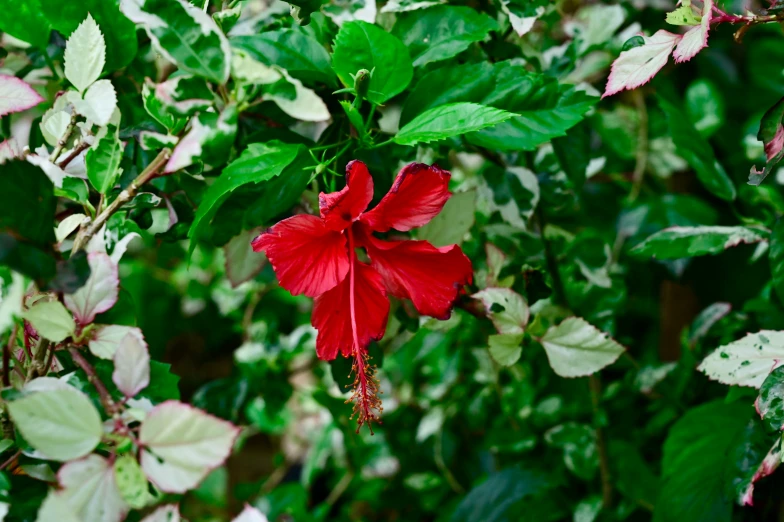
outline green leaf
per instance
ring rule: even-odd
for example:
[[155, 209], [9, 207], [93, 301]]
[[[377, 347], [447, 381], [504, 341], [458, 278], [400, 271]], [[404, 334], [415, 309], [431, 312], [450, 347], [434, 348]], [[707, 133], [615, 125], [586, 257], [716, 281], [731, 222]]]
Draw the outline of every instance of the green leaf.
[[772, 431], [781, 431], [784, 427], [784, 367], [779, 366], [772, 371], [765, 379], [760, 389], [759, 397], [755, 404], [758, 412], [764, 421]]
[[729, 385], [760, 387], [769, 373], [784, 357], [784, 331], [763, 330], [756, 333], [751, 333], [738, 340], [719, 347], [706, 357], [699, 366], [698, 370], [704, 373], [710, 378]]
[[535, 471], [509, 468], [492, 475], [483, 483], [475, 487], [460, 501], [449, 522], [507, 522], [513, 520], [528, 520], [545, 521], [557, 519], [563, 514], [555, 502], [542, 504], [542, 499], [555, 501], [546, 497], [553, 486], [545, 476]]
[[311, 85], [317, 83], [324, 83], [332, 87], [336, 86], [335, 74], [331, 66], [329, 55], [325, 49], [318, 41], [304, 33], [293, 29], [276, 30], [253, 35], [235, 37], [230, 40], [232, 46], [243, 50], [261, 63], [271, 66], [276, 65], [286, 70], [291, 76]]
[[722, 94], [713, 82], [701, 78], [691, 83], [686, 91], [685, 100], [690, 119], [703, 137], [710, 137], [725, 124], [725, 104]]
[[123, 154], [123, 147], [119, 137], [119, 128], [109, 124], [106, 134], [91, 148], [86, 153], [85, 162], [88, 179], [94, 188], [101, 194], [106, 194], [116, 183], [122, 171], [120, 164]]
[[708, 226], [686, 227], [677, 226], [664, 229], [650, 236], [631, 250], [632, 254], [642, 257], [655, 257], [659, 259], [676, 259], [720, 253], [727, 249], [738, 245], [742, 243], [751, 244], [767, 240], [770, 233], [766, 230], [739, 226], [730, 227], [724, 226]]
[[688, 118], [684, 117], [684, 111], [673, 103], [659, 96], [659, 103], [666, 116], [670, 135], [675, 145], [677, 155], [683, 158], [696, 172], [698, 178], [705, 188], [719, 198], [729, 201], [734, 200], [737, 194], [733, 182], [718, 162], [710, 145], [695, 128]]
[[470, 190], [453, 194], [444, 206], [440, 213], [434, 217], [431, 221], [417, 230], [417, 238], [428, 241], [436, 247], [440, 247], [462, 243], [465, 235], [470, 231], [474, 224], [477, 200], [476, 191]]
[[59, 0], [37, 0], [53, 28], [67, 37], [87, 18], [88, 14], [94, 18], [105, 38], [106, 50], [106, 71], [113, 71], [124, 67], [130, 63], [137, 54], [137, 41], [135, 25], [124, 15], [120, 11], [118, 0], [82, 0], [78, 2], [63, 2]]
[[566, 319], [558, 325], [550, 328], [540, 340], [546, 352], [550, 365], [557, 374], [563, 377], [576, 377], [590, 375], [615, 362], [621, 354], [625, 351], [624, 347], [580, 317], [571, 317]]
[[119, 457], [114, 464], [114, 474], [118, 490], [123, 499], [131, 508], [138, 509], [144, 508], [153, 498], [149, 491], [148, 481], [137, 460], [131, 455], [126, 454]]
[[64, 56], [64, 64], [65, 76], [78, 91], [82, 93], [99, 78], [103, 70], [105, 63], [106, 47], [104, 37], [94, 19], [89, 14], [71, 35], [67, 41]]
[[467, 136], [470, 142], [487, 148], [503, 150], [533, 150], [539, 145], [559, 136], [564, 136], [566, 131], [584, 119], [585, 113], [594, 106], [600, 98], [588, 95], [572, 86], [558, 84], [554, 79], [529, 73], [519, 66], [510, 66], [503, 70], [497, 80], [496, 90], [480, 102], [518, 114], [513, 118], [501, 125]]
[[53, 342], [57, 343], [74, 334], [75, 328], [75, 322], [72, 315], [60, 301], [37, 301], [30, 309], [25, 312], [24, 317], [43, 337]]
[[236, 134], [237, 129], [238, 111], [236, 106], [230, 104], [219, 114], [212, 112], [202, 112], [196, 117], [191, 119], [191, 126], [186, 135], [180, 139], [164, 169], [164, 173], [171, 173], [188, 167], [198, 161], [205, 165], [209, 170], [223, 164], [229, 157]]
[[345, 87], [353, 87], [354, 83], [352, 76], [362, 69], [368, 69], [372, 74], [369, 87], [368, 98], [372, 103], [381, 104], [403, 91], [409, 84], [413, 76], [413, 69], [406, 46], [397, 38], [375, 25], [360, 21], [352, 21], [343, 24], [335, 40], [332, 62], [332, 67]]
[[15, 425], [29, 444], [52, 460], [65, 461], [76, 459], [88, 454], [98, 445], [103, 434], [103, 428], [100, 415], [87, 396], [74, 388], [64, 384], [64, 388], [35, 392], [8, 403], [7, 408]]
[[431, 108], [455, 102], [480, 102], [496, 85], [495, 73], [499, 67], [484, 62], [451, 66], [446, 66], [427, 73], [418, 81], [406, 99], [400, 117], [400, 126], [404, 125], [410, 121], [416, 116]]
[[428, 143], [472, 132], [501, 123], [513, 117], [514, 114], [487, 106], [474, 103], [459, 102], [432, 108], [421, 114], [400, 129], [393, 139], [397, 143], [403, 145], [414, 145], [418, 143]]
[[183, 0], [126, 0], [122, 5], [125, 14], [135, 23], [143, 25], [155, 46], [163, 55], [176, 64], [183, 70], [208, 79], [221, 85], [228, 80], [230, 63], [230, 49], [228, 41], [212, 18], [199, 8]]
[[687, 0], [672, 12], [667, 13], [666, 17], [666, 21], [668, 24], [682, 26], [692, 26], [699, 25], [701, 21], [701, 16], [698, 16], [692, 8], [689, 0]]
[[432, 107], [457, 102], [472, 102], [490, 106], [516, 113], [517, 116], [504, 123], [468, 136], [472, 143], [493, 149], [508, 150], [531, 150], [555, 137], [564, 136], [566, 131], [582, 120], [585, 114], [598, 100], [568, 85], [559, 84], [553, 77], [529, 72], [524, 66], [505, 61], [491, 65], [487, 64], [465, 65], [438, 69], [423, 76], [406, 101], [401, 117], [401, 125]]
[[423, 10], [400, 14], [391, 32], [403, 41], [410, 51], [414, 66], [422, 66], [429, 63], [450, 58], [467, 49], [472, 43], [483, 41], [491, 31], [497, 31], [499, 27], [495, 20], [486, 14], [468, 7], [440, 5]]
[[490, 355], [496, 362], [502, 366], [510, 366], [518, 361], [522, 353], [522, 342], [524, 334], [504, 334], [490, 335], [488, 338], [488, 343]]
[[368, 133], [364, 123], [363, 117], [362, 115], [355, 105], [348, 101], [344, 100], [340, 100], [340, 104], [347, 116], [349, 121], [356, 131], [360, 143], [368, 143], [369, 139]]
[[757, 171], [756, 167], [752, 167], [749, 177], [748, 184], [758, 186], [772, 170], [784, 157], [784, 144], [782, 141], [782, 135], [784, 135], [784, 98], [782, 98], [767, 111], [763, 116], [760, 123], [760, 129], [757, 136], [758, 140], [763, 142], [765, 150], [767, 162], [762, 171]]
[[581, 123], [567, 130], [565, 136], [556, 138], [552, 140], [552, 144], [554, 152], [562, 169], [577, 188], [582, 187], [586, 178], [586, 171], [591, 158], [591, 129], [589, 125], [582, 121]]
[[309, 24], [311, 20], [311, 15], [315, 12], [319, 11], [322, 5], [328, 2], [328, 0], [292, 0], [288, 2], [291, 6], [291, 13], [295, 20], [303, 25]]
[[55, 242], [54, 229], [54, 219], [56, 203], [52, 183], [40, 168], [24, 161], [12, 161], [4, 164], [0, 173], [0, 231], [9, 233], [18, 239], [30, 242], [38, 246], [46, 246]]
[[220, 207], [233, 192], [244, 185], [267, 182], [280, 175], [283, 171], [305, 149], [300, 145], [286, 144], [274, 141], [267, 143], [260, 143], [250, 144], [240, 157], [224, 168], [221, 174], [205, 193], [189, 231], [189, 237], [191, 241], [190, 252], [195, 246], [195, 240], [203, 236]]
[[771, 232], [770, 240], [769, 261], [773, 287], [778, 295], [780, 301], [784, 302], [784, 219], [779, 218], [776, 222]]
[[244, 231], [235, 237], [225, 245], [224, 250], [226, 274], [233, 287], [236, 287], [245, 282], [255, 277], [265, 265], [267, 261], [266, 256], [253, 251], [251, 247], [251, 242], [261, 231], [261, 229]]
[[40, 49], [45, 49], [48, 45], [51, 29], [49, 20], [42, 8], [40, 0], [31, 0], [23, 2], [8, 2], [3, 4], [3, 15], [0, 19], [0, 31], [7, 33]]
[[588, 425], [570, 422], [553, 427], [544, 434], [545, 442], [552, 447], [562, 449], [565, 467], [583, 480], [590, 480], [594, 476], [599, 464], [595, 429]]
[[653, 522], [727, 522], [731, 520], [734, 495], [732, 484], [734, 461], [734, 452], [752, 411], [749, 405], [736, 402], [728, 404], [718, 401], [699, 406], [686, 412], [672, 427], [665, 442], [662, 466], [662, 485], [658, 501], [655, 506]]

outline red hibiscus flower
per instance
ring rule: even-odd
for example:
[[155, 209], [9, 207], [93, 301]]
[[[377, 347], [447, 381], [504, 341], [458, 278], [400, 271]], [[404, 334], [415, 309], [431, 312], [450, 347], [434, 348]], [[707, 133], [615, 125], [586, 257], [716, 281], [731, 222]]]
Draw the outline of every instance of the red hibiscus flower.
[[[411, 300], [419, 313], [441, 319], [447, 319], [463, 285], [470, 283], [472, 278], [471, 262], [457, 245], [437, 248], [426, 241], [404, 240], [380, 240], [372, 232], [384, 233], [392, 230], [404, 232], [424, 225], [440, 212], [451, 194], [448, 189], [450, 174], [436, 166], [414, 163], [403, 168], [389, 191], [376, 207], [365, 212], [373, 196], [373, 182], [365, 164], [356, 160], [346, 165], [347, 185], [340, 192], [319, 195], [320, 216], [297, 215], [281, 221], [254, 239], [252, 245], [254, 251], [266, 253], [282, 286], [295, 295], [304, 294], [315, 299], [311, 320], [318, 333], [316, 345], [319, 358], [332, 361], [339, 352], [345, 357], [352, 357], [355, 376], [353, 400], [359, 426], [378, 419], [381, 408], [374, 368], [369, 364], [367, 346], [373, 340], [380, 340], [385, 333], [390, 305], [388, 295]], [[356, 248], [364, 248], [370, 263], [361, 262], [356, 253]]]

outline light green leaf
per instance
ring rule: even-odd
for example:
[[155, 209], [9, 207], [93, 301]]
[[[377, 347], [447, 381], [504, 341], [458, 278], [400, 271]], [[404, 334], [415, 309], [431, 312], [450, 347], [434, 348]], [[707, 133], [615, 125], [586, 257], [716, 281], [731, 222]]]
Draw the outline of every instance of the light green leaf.
[[75, 331], [75, 323], [71, 313], [67, 310], [63, 304], [58, 301], [47, 301], [41, 300], [34, 304], [29, 310], [24, 313], [24, 317], [42, 336], [51, 341], [57, 343], [72, 335]]
[[113, 86], [109, 80], [104, 79], [96, 82], [90, 86], [84, 94], [84, 98], [80, 99], [74, 96], [70, 100], [74, 105], [77, 112], [99, 126], [105, 125], [109, 123], [117, 106], [117, 102], [116, 93]]
[[119, 325], [100, 325], [94, 332], [92, 337], [89, 342], [88, 346], [91, 352], [97, 357], [104, 359], [113, 359], [117, 349], [124, 338], [130, 334], [134, 335], [140, 342], [144, 342], [144, 338], [140, 329], [135, 327]]
[[113, 468], [114, 472], [114, 477], [122, 499], [132, 508], [137, 509], [142, 509], [154, 499], [149, 492], [148, 482], [137, 460], [131, 455], [127, 454], [121, 456], [116, 460]]
[[77, 389], [58, 389], [54, 390], [34, 392], [7, 404], [8, 410], [14, 423], [29, 444], [52, 460], [61, 461], [73, 460], [89, 454], [99, 443], [103, 434], [103, 429], [100, 415], [88, 397]]
[[58, 142], [64, 134], [71, 120], [71, 116], [67, 111], [47, 112], [42, 119], [40, 126], [43, 136], [47, 143], [52, 146], [56, 146]]
[[413, 69], [406, 46], [397, 38], [376, 25], [360, 21], [352, 21], [344, 24], [336, 37], [332, 59], [332, 67], [345, 87], [353, 87], [354, 81], [351, 75], [355, 74], [361, 69], [366, 69], [372, 72], [369, 88], [368, 98], [372, 103], [381, 104], [404, 90], [413, 78]]
[[439, 247], [456, 244], [461, 244], [465, 236], [474, 225], [476, 205], [476, 191], [470, 190], [453, 194], [444, 206], [440, 213], [428, 223], [417, 230], [417, 238], [429, 241], [434, 246]]
[[140, 426], [139, 441], [143, 448], [140, 459], [142, 468], [149, 479], [163, 492], [182, 493], [196, 486], [207, 474], [210, 470], [224, 462], [231, 452], [234, 442], [240, 430], [230, 423], [207, 414], [191, 406], [174, 401], [167, 401], [152, 409]]
[[467, 49], [472, 43], [484, 40], [490, 32], [498, 30], [499, 26], [489, 15], [468, 7], [439, 5], [423, 10], [400, 15], [391, 32], [406, 44], [411, 54], [414, 67], [422, 66], [428, 63], [450, 58]]
[[673, 11], [666, 14], [666, 21], [668, 24], [682, 26], [693, 26], [701, 24], [701, 14], [698, 14], [692, 9], [690, 0], [685, 0]]
[[67, 40], [64, 56], [65, 66], [65, 77], [82, 93], [99, 78], [105, 65], [106, 47], [104, 38], [95, 20], [88, 14], [86, 19], [80, 24]]
[[698, 368], [710, 378], [729, 385], [748, 386], [759, 388], [763, 383], [767, 375], [784, 361], [784, 331], [763, 330], [756, 333], [751, 333], [738, 340], [718, 348], [706, 357]]
[[220, 85], [228, 81], [230, 61], [230, 49], [228, 41], [212, 18], [198, 7], [183, 0], [122, 0], [121, 9], [133, 22], [143, 25], [154, 45], [165, 57], [177, 65], [183, 70], [208, 79]]
[[522, 341], [525, 334], [505, 334], [491, 335], [488, 337], [489, 351], [491, 356], [496, 362], [502, 366], [510, 366], [518, 361], [522, 353]]
[[558, 325], [550, 328], [540, 340], [547, 354], [550, 365], [557, 374], [563, 377], [577, 377], [590, 375], [613, 363], [626, 350], [620, 344], [580, 317], [571, 317], [566, 319]]
[[119, 139], [119, 129], [115, 126], [109, 126], [105, 135], [86, 152], [85, 163], [88, 178], [93, 187], [101, 194], [105, 194], [114, 186], [122, 171], [119, 166], [123, 153], [122, 143]]
[[50, 490], [37, 513], [36, 522], [84, 522], [74, 511], [59, 492], [54, 490]]
[[485, 308], [485, 312], [492, 321], [497, 331], [501, 334], [522, 334], [529, 320], [530, 312], [527, 302], [521, 295], [509, 288], [487, 288], [472, 295], [473, 299], [481, 300]]
[[121, 520], [130, 508], [121, 496], [115, 480], [113, 468], [105, 458], [96, 454], [92, 454], [83, 459], [69, 462], [60, 469], [57, 476], [62, 490], [60, 495], [82, 520], [99, 521], [108, 521]]
[[769, 236], [768, 230], [737, 226], [732, 227], [720, 226], [699, 226], [697, 227], [671, 227], [660, 231], [647, 238], [643, 242], [632, 249], [630, 253], [641, 256], [652, 256], [658, 259], [674, 259], [699, 256], [709, 254], [717, 254], [742, 243], [751, 244], [767, 240]]
[[728, 201], [734, 200], [737, 194], [734, 184], [717, 160], [710, 144], [700, 134], [694, 126], [684, 114], [682, 108], [659, 96], [659, 103], [667, 118], [669, 129], [669, 133], [675, 145], [677, 155], [684, 159], [695, 171], [698, 178], [705, 188], [718, 197]]
[[460, 102], [432, 108], [419, 115], [399, 130], [394, 139], [396, 143], [404, 145], [414, 145], [418, 143], [427, 143], [472, 132], [501, 123], [513, 117], [513, 113], [474, 103]]
[[292, 29], [284, 29], [276, 31], [269, 31], [249, 36], [239, 36], [229, 40], [233, 47], [243, 50], [248, 53], [256, 60], [268, 66], [278, 66], [288, 71], [291, 76], [309, 84], [324, 83], [332, 87], [336, 85], [335, 74], [331, 67], [329, 55], [321, 44], [313, 38], [302, 32]]

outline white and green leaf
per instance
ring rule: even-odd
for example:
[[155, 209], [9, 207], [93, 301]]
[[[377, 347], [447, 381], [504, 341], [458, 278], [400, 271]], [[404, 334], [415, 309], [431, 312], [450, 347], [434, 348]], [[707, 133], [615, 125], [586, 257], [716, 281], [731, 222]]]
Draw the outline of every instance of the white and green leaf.
[[87, 18], [80, 24], [67, 40], [64, 55], [64, 70], [66, 78], [81, 94], [97, 81], [103, 70], [105, 62], [106, 47], [104, 37], [94, 19], [88, 14]]
[[758, 388], [762, 385], [768, 374], [774, 369], [784, 363], [784, 331], [763, 330], [756, 333], [751, 333], [738, 340], [720, 347], [715, 350], [704, 359], [698, 368], [710, 378], [728, 385], [748, 386]]
[[546, 352], [550, 365], [555, 373], [563, 377], [577, 377], [590, 375], [615, 362], [626, 349], [607, 335], [580, 317], [569, 317], [559, 324], [548, 329], [540, 341]]

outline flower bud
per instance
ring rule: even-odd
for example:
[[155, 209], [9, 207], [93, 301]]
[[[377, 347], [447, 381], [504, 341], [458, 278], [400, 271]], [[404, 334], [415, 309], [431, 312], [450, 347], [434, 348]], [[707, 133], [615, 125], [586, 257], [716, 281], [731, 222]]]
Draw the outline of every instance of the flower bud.
[[354, 76], [354, 89], [357, 96], [364, 99], [368, 93], [371, 76], [371, 72], [366, 69], [360, 69]]

